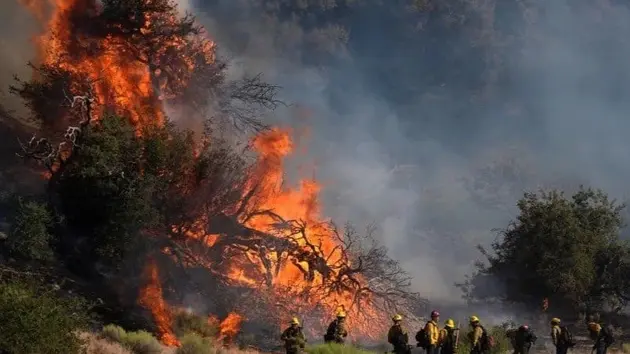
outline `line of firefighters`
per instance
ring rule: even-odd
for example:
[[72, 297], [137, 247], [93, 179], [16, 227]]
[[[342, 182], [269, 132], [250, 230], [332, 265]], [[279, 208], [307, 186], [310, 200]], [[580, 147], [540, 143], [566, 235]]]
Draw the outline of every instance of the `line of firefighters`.
[[[446, 319], [443, 328], [439, 328], [439, 319], [440, 315], [438, 311], [431, 311], [431, 319], [416, 335], [417, 347], [423, 348], [427, 354], [456, 354], [458, 350], [459, 338], [459, 330], [452, 319]], [[489, 354], [495, 344], [492, 335], [482, 326], [478, 316], [471, 316], [469, 320], [470, 330], [466, 335], [470, 345], [470, 354]], [[393, 347], [393, 354], [409, 354], [412, 348], [409, 344], [409, 334], [402, 324], [403, 319], [402, 315], [397, 314], [392, 317], [393, 324], [388, 331], [388, 341]], [[614, 341], [612, 330], [597, 323], [591, 316], [586, 323], [591, 338], [594, 342], [592, 353], [601, 354], [606, 354], [608, 348]], [[517, 329], [508, 330], [506, 334], [513, 348], [513, 354], [528, 354], [532, 346], [536, 342], [537, 338], [533, 331], [526, 325], [522, 325]], [[306, 338], [303, 333], [298, 318], [294, 317], [289, 326], [282, 334], [280, 339], [285, 342], [286, 354], [298, 354], [305, 348]], [[576, 345], [570, 330], [566, 326], [562, 326], [559, 318], [554, 318], [550, 321], [551, 331], [551, 338], [557, 354], [567, 354], [568, 350]], [[346, 315], [345, 311], [339, 311], [336, 315], [336, 319], [330, 323], [324, 337], [325, 343], [335, 343], [344, 344], [348, 333], [345, 323]]]

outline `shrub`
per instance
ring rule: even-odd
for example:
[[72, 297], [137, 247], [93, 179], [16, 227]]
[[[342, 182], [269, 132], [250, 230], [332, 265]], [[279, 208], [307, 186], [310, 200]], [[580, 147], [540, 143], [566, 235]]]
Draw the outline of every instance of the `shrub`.
[[121, 327], [116, 325], [110, 324], [105, 326], [102, 330], [101, 335], [106, 339], [119, 343], [123, 343], [125, 339], [127, 334], [125, 330]]
[[127, 332], [122, 328], [111, 324], [104, 327], [101, 333], [101, 336], [111, 341], [119, 343], [136, 354], [158, 354], [162, 352], [163, 348], [157, 339], [150, 333], [146, 331]]
[[25, 202], [18, 198], [17, 210], [11, 221], [11, 225], [7, 242], [7, 248], [11, 254], [27, 259], [44, 260], [51, 260], [53, 257], [53, 253], [50, 243], [53, 240], [49, 230], [53, 223], [53, 218], [46, 205], [33, 201]]
[[205, 338], [197, 334], [193, 333], [188, 333], [181, 338], [181, 346], [177, 350], [175, 354], [212, 354], [214, 353], [212, 341], [208, 338]]
[[9, 283], [0, 284], [0, 350], [8, 350], [14, 354], [31, 354], [78, 353], [82, 346], [82, 342], [76, 331], [86, 326], [88, 318], [85, 303], [79, 298], [60, 297], [38, 285], [17, 280]]
[[215, 337], [218, 332], [217, 326], [209, 323], [208, 319], [190, 312], [182, 311], [175, 315], [173, 323], [173, 331], [178, 337], [182, 337], [189, 333], [193, 333], [203, 337]]
[[130, 348], [134, 353], [139, 354], [157, 354], [161, 353], [163, 348], [158, 340], [150, 333], [146, 331], [140, 330], [142, 331], [131, 332], [127, 332], [125, 340], [124, 345]]
[[120, 344], [101, 338], [91, 333], [84, 332], [80, 336], [86, 344], [85, 347], [86, 354], [132, 354], [132, 352], [127, 349]]
[[346, 345], [342, 345], [334, 343], [324, 344], [306, 347], [306, 352], [310, 354], [373, 354], [373, 352], [368, 351], [357, 348], [352, 346]]

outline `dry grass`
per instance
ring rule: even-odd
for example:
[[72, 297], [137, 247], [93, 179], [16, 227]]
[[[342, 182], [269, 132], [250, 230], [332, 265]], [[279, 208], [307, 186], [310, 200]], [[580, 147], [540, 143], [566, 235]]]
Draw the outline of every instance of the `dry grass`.
[[[109, 338], [114, 334], [111, 326], [107, 331], [110, 332], [97, 334], [84, 332], [79, 335], [81, 339], [85, 342], [86, 354], [136, 354], [133, 350], [126, 348], [115, 340], [117, 338]], [[207, 353], [210, 354], [260, 354], [260, 352], [253, 350], [241, 350], [237, 348], [224, 348], [210, 347]], [[179, 349], [163, 346], [161, 348], [160, 354], [177, 354]], [[191, 352], [189, 353], [196, 354], [196, 352]]]
[[119, 344], [102, 338], [94, 334], [90, 333], [83, 333], [79, 336], [86, 342], [86, 353], [89, 354], [133, 354], [133, 353]]

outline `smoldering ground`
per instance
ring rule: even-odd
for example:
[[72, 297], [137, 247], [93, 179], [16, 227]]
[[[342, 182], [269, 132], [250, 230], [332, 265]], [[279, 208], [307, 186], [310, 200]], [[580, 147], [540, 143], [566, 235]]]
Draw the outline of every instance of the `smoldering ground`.
[[[323, 184], [324, 213], [341, 222], [349, 220], [361, 225], [374, 221], [381, 227], [383, 242], [413, 275], [415, 288], [427, 297], [447, 303], [459, 303], [461, 294], [452, 285], [470, 271], [472, 262], [479, 257], [475, 244], [488, 245], [495, 237], [491, 229], [504, 226], [515, 214], [515, 202], [524, 190], [552, 186], [570, 189], [581, 183], [603, 188], [617, 198], [625, 198], [628, 171], [625, 112], [627, 107], [630, 44], [627, 40], [628, 6], [611, 2], [570, 2], [467, 1], [448, 9], [445, 5], [432, 12], [415, 12], [399, 1], [387, 6], [372, 3], [323, 11], [319, 3], [241, 0], [179, 1], [195, 14], [218, 43], [223, 55], [232, 58], [231, 74], [264, 73], [266, 80], [282, 86], [282, 99], [295, 105], [278, 111], [268, 121], [310, 130], [306, 153], [291, 161], [297, 171], [305, 163]], [[25, 63], [33, 54], [29, 38], [37, 27], [15, 0], [2, 3], [3, 39], [3, 86], [13, 73], [23, 73]]]

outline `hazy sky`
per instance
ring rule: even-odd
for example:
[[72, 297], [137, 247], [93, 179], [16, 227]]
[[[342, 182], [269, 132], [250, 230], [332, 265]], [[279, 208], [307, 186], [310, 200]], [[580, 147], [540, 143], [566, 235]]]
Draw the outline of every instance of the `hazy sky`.
[[[280, 20], [263, 16], [252, 0], [190, 1], [184, 5], [194, 12], [220, 46], [222, 54], [232, 58], [232, 75], [263, 72], [267, 80], [282, 86], [281, 98], [302, 108], [280, 109], [272, 120], [295, 127], [309, 127], [308, 156], [291, 162], [296, 165], [316, 166], [316, 176], [324, 185], [325, 214], [341, 222], [349, 220], [361, 225], [376, 220], [382, 229], [382, 241], [414, 276], [414, 286], [427, 297], [458, 302], [459, 294], [452, 284], [463, 278], [479, 255], [474, 246], [478, 243], [488, 245], [495, 237], [491, 229], [504, 226], [515, 215], [514, 204], [524, 188], [540, 186], [575, 187], [579, 182], [601, 187], [620, 199], [626, 195], [626, 181], [630, 176], [627, 131], [630, 126], [627, 116], [630, 87], [630, 17], [627, 6], [603, 0], [590, 5], [565, 6], [579, 1], [542, 1], [538, 12], [528, 13], [526, 18], [516, 16], [518, 8], [500, 7], [491, 0], [479, 2], [479, 17], [488, 23], [472, 35], [470, 31], [455, 32], [442, 28], [403, 25], [399, 17], [363, 7], [342, 19], [351, 29], [314, 30], [317, 26], [285, 16]], [[33, 52], [28, 39], [36, 26], [12, 0], [0, 4], [0, 24], [3, 28], [0, 79], [3, 85]], [[481, 192], [471, 192], [474, 177], [487, 176], [490, 170], [493, 182]], [[492, 38], [492, 28], [504, 26], [502, 33], [520, 38], [506, 46], [504, 38]], [[484, 65], [474, 58], [481, 57], [493, 65]], [[473, 56], [481, 47], [489, 54]], [[491, 83], [479, 86], [479, 77]], [[491, 68], [501, 68], [498, 76]], [[475, 43], [480, 37], [488, 42]]]

